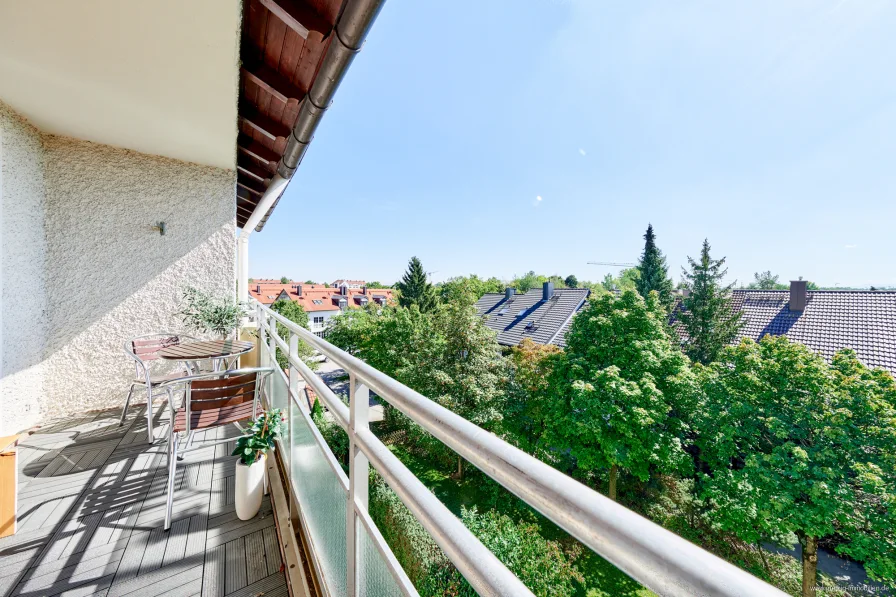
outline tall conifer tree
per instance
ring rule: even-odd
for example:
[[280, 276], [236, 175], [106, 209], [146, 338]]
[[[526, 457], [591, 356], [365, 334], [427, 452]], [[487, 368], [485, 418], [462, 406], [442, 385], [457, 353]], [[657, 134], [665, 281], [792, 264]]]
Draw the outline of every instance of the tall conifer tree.
[[396, 285], [400, 292], [399, 303], [404, 308], [416, 304], [421, 312], [430, 312], [434, 310], [437, 304], [438, 300], [435, 288], [428, 280], [420, 260], [415, 255], [409, 262], [408, 269], [402, 278]]
[[673, 297], [673, 283], [668, 274], [668, 269], [666, 258], [656, 245], [656, 236], [650, 223], [644, 236], [645, 242], [644, 250], [640, 258], [638, 266], [640, 277], [636, 282], [636, 288], [639, 294], [646, 300], [650, 292], [654, 290], [658, 293], [661, 304], [668, 308], [672, 305]]
[[725, 258], [715, 260], [711, 258], [709, 240], [704, 240], [699, 260], [688, 257], [689, 269], [682, 268], [683, 276], [688, 295], [682, 302], [682, 307], [677, 316], [687, 334], [684, 351], [695, 361], [707, 364], [716, 360], [723, 349], [736, 338], [742, 327], [742, 313], [732, 308], [731, 290], [734, 284], [722, 285], [728, 268], [724, 268]]

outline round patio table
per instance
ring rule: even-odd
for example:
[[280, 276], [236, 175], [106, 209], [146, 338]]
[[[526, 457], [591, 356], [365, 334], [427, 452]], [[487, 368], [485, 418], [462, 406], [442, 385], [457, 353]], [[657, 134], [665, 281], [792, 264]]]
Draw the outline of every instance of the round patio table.
[[221, 365], [226, 363], [228, 359], [233, 359], [254, 349], [255, 344], [249, 341], [231, 340], [212, 340], [208, 341], [187, 342], [168, 347], [158, 351], [157, 355], [161, 358], [167, 360], [181, 361], [189, 365], [204, 360], [211, 360], [214, 372], [222, 370]]

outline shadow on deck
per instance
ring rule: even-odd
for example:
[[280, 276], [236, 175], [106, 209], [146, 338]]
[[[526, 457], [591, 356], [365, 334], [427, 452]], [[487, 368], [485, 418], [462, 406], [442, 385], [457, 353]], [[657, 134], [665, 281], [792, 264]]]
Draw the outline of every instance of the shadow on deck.
[[[163, 530], [167, 475], [165, 443], [147, 444], [144, 408], [132, 407], [124, 426], [118, 427], [118, 411], [104, 411], [53, 422], [19, 443], [18, 533], [0, 540], [0, 595], [28, 597], [121, 597], [190, 596], [286, 597], [287, 590], [270, 501], [266, 498], [256, 518], [241, 522], [233, 511], [235, 458], [230, 456], [233, 442], [192, 451], [178, 467], [173, 522], [169, 532]], [[236, 428], [229, 426], [195, 434], [195, 444], [236, 436]], [[164, 408], [159, 408], [155, 437], [165, 437], [167, 431]]]

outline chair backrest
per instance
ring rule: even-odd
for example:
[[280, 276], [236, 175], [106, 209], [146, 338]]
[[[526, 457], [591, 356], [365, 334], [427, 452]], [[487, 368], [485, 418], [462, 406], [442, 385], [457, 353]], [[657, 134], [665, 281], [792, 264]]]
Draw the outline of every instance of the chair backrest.
[[158, 352], [165, 348], [177, 345], [181, 343], [181, 337], [178, 335], [159, 335], [157, 336], [136, 338], [130, 341], [132, 353], [142, 361], [149, 361], [159, 359]]
[[217, 376], [209, 379], [201, 379], [193, 380], [189, 385], [189, 408], [191, 412], [206, 410], [238, 405], [255, 400], [261, 381], [262, 376], [269, 372], [264, 370], [255, 370], [244, 373], [238, 370], [234, 373], [224, 372]]

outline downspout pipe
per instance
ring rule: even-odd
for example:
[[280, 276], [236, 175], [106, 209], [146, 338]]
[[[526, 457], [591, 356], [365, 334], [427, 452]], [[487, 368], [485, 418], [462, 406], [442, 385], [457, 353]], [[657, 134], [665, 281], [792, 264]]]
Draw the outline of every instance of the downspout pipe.
[[359, 52], [368, 33], [385, 0], [348, 0], [338, 18], [330, 44], [311, 88], [300, 106], [300, 111], [273, 179], [240, 232], [238, 239], [238, 286], [239, 300], [248, 301], [248, 239], [253, 231], [261, 231], [266, 221], [305, 155], [322, 116], [330, 105], [337, 89], [355, 56]]
[[[358, 54], [369, 31], [385, 0], [348, 0], [337, 20], [330, 44], [310, 90], [302, 102], [298, 116], [277, 169], [277, 176], [290, 180], [302, 160], [324, 113], [332, 103], [333, 97], [354, 58]], [[275, 185], [271, 183], [243, 230], [262, 230], [269, 214], [279, 199], [282, 190], [276, 191], [276, 197], [267, 205], [265, 201]], [[260, 218], [254, 218], [260, 212]]]

